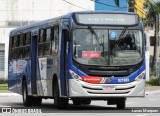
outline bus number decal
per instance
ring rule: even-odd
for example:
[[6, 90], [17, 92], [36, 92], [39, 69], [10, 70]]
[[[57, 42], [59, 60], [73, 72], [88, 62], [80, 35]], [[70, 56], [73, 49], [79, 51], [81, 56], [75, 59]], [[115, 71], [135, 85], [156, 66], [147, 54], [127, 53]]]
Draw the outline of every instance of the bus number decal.
[[129, 82], [129, 79], [127, 78], [120, 78], [119, 77], [118, 82]]

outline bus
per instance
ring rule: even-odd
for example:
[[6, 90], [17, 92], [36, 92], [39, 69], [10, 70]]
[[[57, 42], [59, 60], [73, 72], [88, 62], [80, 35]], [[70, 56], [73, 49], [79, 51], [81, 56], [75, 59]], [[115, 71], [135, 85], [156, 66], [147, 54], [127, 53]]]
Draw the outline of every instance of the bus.
[[54, 99], [54, 103], [56, 107], [61, 108], [67, 107], [69, 100], [72, 100], [73, 105], [90, 105], [92, 100], [106, 100], [108, 105], [116, 105], [116, 107], [124, 109], [126, 106], [126, 98], [131, 97], [145, 97], [145, 80], [146, 76], [145, 69], [145, 39], [142, 21], [136, 13], [112, 12], [82, 11], [84, 12], [72, 12], [63, 16], [31, 24], [15, 29], [10, 32], [8, 70], [8, 82], [9, 90], [22, 95], [23, 102], [24, 106], [29, 106], [34, 105], [38, 106], [42, 104], [42, 99]]

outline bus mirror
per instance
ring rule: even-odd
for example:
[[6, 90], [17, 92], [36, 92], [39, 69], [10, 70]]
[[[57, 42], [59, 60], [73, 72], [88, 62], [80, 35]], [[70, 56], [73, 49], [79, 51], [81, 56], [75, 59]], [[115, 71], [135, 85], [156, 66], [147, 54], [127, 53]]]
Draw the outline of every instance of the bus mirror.
[[67, 29], [66, 30], [70, 31], [70, 26], [68, 22], [64, 22], [63, 27], [63, 29]]
[[69, 24], [65, 25], [67, 26], [67, 29], [70, 33], [70, 25]]

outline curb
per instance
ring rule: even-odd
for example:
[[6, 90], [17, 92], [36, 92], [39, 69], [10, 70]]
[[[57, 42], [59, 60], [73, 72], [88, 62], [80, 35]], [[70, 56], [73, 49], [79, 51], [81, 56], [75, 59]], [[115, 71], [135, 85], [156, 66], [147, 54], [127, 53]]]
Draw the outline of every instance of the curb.
[[150, 91], [144, 93], [147, 95], [156, 94], [160, 94], [160, 90], [155, 90], [157, 91]]
[[0, 93], [0, 97], [13, 96], [21, 96], [19, 94], [13, 93]]

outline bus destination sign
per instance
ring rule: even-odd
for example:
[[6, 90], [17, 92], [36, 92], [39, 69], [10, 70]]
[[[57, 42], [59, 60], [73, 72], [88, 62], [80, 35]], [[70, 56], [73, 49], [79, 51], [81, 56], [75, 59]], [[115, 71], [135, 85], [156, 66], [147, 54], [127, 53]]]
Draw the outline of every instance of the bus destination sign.
[[138, 24], [138, 15], [134, 14], [133, 15], [129, 14], [75, 14], [75, 17], [78, 24], [89, 25], [87, 24], [96, 25], [125, 25], [129, 26], [130, 25], [134, 25]]

